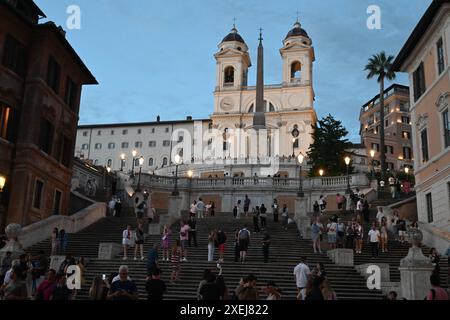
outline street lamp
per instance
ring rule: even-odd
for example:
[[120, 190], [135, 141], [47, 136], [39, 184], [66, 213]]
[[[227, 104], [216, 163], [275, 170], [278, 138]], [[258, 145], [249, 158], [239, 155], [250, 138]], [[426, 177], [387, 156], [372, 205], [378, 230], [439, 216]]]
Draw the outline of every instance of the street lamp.
[[319, 174], [322, 178], [323, 177], [324, 171], [325, 170], [321, 169], [319, 170]]
[[191, 170], [190, 169], [187, 173], [189, 180], [188, 200], [188, 201], [190, 205], [191, 196], [192, 180], [193, 175], [193, 171]]
[[121, 162], [121, 166], [120, 171], [123, 171], [124, 161], [126, 156], [124, 156], [126, 155], [122, 153], [120, 156]]
[[346, 194], [349, 195], [351, 193], [350, 184], [349, 170], [349, 166], [351, 161], [351, 158], [347, 156], [344, 160], [345, 160], [345, 163], [347, 167], [347, 187]]
[[295, 158], [295, 144], [296, 138], [293, 138], [292, 141], [293, 148], [293, 152], [292, 157]]
[[6, 177], [2, 176], [0, 176], [0, 192], [2, 192], [4, 187], [6, 183]]
[[304, 196], [303, 188], [302, 183], [302, 166], [304, 159], [304, 155], [301, 153], [300, 153], [297, 158], [299, 163], [299, 169], [300, 167], [299, 174], [299, 189], [298, 194], [297, 194], [299, 198], [303, 198]]
[[370, 152], [371, 159], [372, 171], [372, 180], [374, 180], [375, 172], [375, 166], [374, 162], [375, 150], [372, 149]]
[[135, 160], [137, 153], [138, 152], [134, 149], [132, 152], [132, 170], [131, 177], [134, 177], [134, 172]]
[[144, 157], [141, 156], [139, 159], [139, 166], [140, 166], [139, 170], [139, 174], [137, 188], [137, 192], [141, 191], [140, 190], [141, 173], [143, 164], [144, 164]]
[[[2, 197], [3, 189], [6, 183], [6, 177], [4, 176], [0, 176], [0, 209], [3, 209], [3, 201]], [[0, 226], [1, 224], [2, 226], [5, 221], [6, 217], [6, 213], [4, 211], [2, 219], [0, 222]]]
[[109, 167], [107, 167], [107, 172], [110, 173], [111, 172], [111, 168]]
[[172, 191], [172, 196], [177, 196], [179, 195], [178, 188], [178, 166], [181, 164], [182, 160], [181, 156], [178, 154], [177, 153], [174, 157], [174, 162], [176, 166], [175, 183], [175, 187], [173, 193]]

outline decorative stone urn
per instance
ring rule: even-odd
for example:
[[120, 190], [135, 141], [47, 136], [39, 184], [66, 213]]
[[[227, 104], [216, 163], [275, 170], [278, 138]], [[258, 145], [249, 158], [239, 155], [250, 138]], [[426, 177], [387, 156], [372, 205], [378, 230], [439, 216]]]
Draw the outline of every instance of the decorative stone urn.
[[12, 253], [12, 258], [15, 259], [19, 258], [20, 256], [21, 255], [25, 253], [22, 249], [22, 245], [18, 242], [18, 238], [21, 233], [22, 229], [22, 227], [18, 224], [9, 224], [5, 229], [5, 233], [8, 237], [8, 241], [4, 248], [3, 247], [0, 251], [0, 257], [2, 258], [6, 255], [7, 251]]

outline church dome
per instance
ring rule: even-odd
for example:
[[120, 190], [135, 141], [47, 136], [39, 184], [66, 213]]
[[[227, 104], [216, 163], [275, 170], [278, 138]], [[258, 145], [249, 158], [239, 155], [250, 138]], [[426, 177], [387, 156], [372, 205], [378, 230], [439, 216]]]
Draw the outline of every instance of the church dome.
[[233, 28], [229, 34], [221, 41], [224, 42], [230, 42], [234, 41], [243, 43], [244, 45], [245, 43], [245, 42], [243, 38], [239, 35], [238, 31], [234, 26]]
[[309, 38], [309, 37], [306, 31], [302, 28], [301, 29], [301, 25], [298, 21], [294, 24], [294, 28], [291, 30], [290, 30], [285, 39], [285, 40], [291, 37], [303, 36], [304, 37]]

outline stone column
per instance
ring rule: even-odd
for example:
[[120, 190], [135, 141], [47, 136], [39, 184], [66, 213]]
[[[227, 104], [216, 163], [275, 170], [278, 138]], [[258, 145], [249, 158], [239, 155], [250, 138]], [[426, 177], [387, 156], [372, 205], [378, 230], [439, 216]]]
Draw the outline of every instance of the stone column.
[[182, 197], [180, 196], [169, 196], [168, 213], [169, 217], [174, 220], [182, 219], [181, 218], [181, 207]]
[[310, 217], [307, 216], [307, 198], [300, 198], [298, 196], [295, 200], [295, 213], [294, 220], [296, 223], [299, 231], [303, 239], [311, 239], [311, 221]]
[[233, 208], [233, 202], [232, 200], [233, 198], [231, 193], [224, 193], [222, 197], [222, 210], [220, 211], [228, 213], [232, 212]]

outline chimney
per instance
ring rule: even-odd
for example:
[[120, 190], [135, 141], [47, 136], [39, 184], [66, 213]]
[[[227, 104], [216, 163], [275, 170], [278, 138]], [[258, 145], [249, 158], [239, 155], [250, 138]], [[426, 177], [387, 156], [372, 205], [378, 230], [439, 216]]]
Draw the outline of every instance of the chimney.
[[192, 121], [192, 116], [187, 116], [186, 119], [188, 121]]
[[157, 122], [160, 122], [160, 116], [158, 114], [157, 118]]

